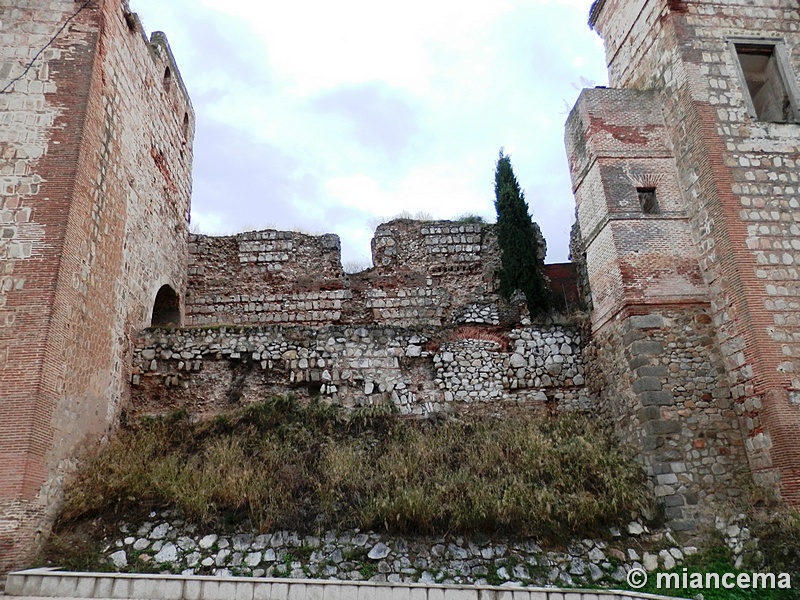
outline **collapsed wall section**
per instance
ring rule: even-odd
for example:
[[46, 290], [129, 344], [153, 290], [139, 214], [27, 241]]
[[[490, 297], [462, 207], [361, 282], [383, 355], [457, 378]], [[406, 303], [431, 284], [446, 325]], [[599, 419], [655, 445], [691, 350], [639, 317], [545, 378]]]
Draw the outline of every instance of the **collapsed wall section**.
[[31, 3], [1, 2], [0, 79], [8, 88], [0, 96], [0, 118], [5, 124], [0, 133], [0, 192], [2, 231], [0, 235], [0, 425], [0, 573], [24, 561], [47, 532], [51, 515], [58, 509], [63, 479], [84, 446], [103, 435], [118, 413], [129, 376], [131, 338], [148, 323], [157, 290], [166, 283], [181, 293], [185, 279], [185, 237], [191, 182], [193, 114], [163, 37], [146, 40], [137, 18], [118, 0], [100, 0], [80, 4], [66, 0]]
[[499, 253], [493, 226], [440, 221], [431, 222], [398, 220], [378, 226], [372, 243], [374, 267], [360, 273], [346, 275], [340, 265], [340, 239], [332, 234], [313, 236], [294, 232], [270, 230], [244, 233], [229, 237], [191, 236], [189, 244], [189, 285], [186, 308], [188, 325], [251, 325], [297, 324], [312, 325], [374, 323], [398, 327], [421, 326], [438, 327], [455, 323], [474, 322], [498, 325], [501, 319], [498, 309], [497, 276]]
[[512, 407], [542, 406], [555, 410], [587, 410], [592, 407], [585, 388], [581, 335], [567, 327], [517, 328], [505, 336], [464, 329], [448, 333], [372, 325], [368, 326], [330, 326], [321, 328], [283, 327], [153, 330], [143, 331], [135, 352], [130, 415], [159, 414], [180, 409], [207, 415], [266, 399], [272, 395], [292, 393], [307, 399], [313, 397], [348, 408], [383, 405], [406, 415], [423, 415], [440, 411], [467, 410], [505, 412]]
[[353, 298], [340, 261], [340, 240], [334, 235], [312, 236], [295, 232], [268, 230], [223, 237], [196, 235], [189, 236], [189, 285], [186, 302], [186, 323], [192, 325], [299, 323], [310, 325], [340, 322], [347, 302]]

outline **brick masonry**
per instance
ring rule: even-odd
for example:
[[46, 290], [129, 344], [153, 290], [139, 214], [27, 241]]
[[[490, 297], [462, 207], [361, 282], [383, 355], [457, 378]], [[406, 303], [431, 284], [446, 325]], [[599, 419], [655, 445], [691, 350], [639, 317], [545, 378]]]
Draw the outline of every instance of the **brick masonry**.
[[[112, 428], [122, 409], [141, 414], [189, 406], [204, 413], [287, 389], [353, 408], [388, 402], [403, 414], [541, 406], [594, 411], [636, 447], [673, 527], [689, 532], [712, 515], [717, 504], [734, 499], [751, 477], [800, 505], [800, 448], [792, 441], [800, 425], [800, 271], [799, 124], [760, 121], [748, 94], [733, 43], [767, 41], [780, 64], [795, 116], [800, 99], [800, 14], [791, 0], [707, 2], [684, 0], [597, 0], [590, 21], [605, 41], [612, 89], [585, 90], [568, 120], [566, 142], [577, 207], [577, 225], [572, 247], [577, 266], [549, 266], [567, 308], [582, 298], [591, 309], [591, 336], [565, 327], [533, 327], [523, 308], [498, 298], [499, 253], [492, 225], [398, 220], [379, 226], [372, 243], [374, 268], [348, 275], [341, 267], [339, 238], [269, 230], [219, 238], [188, 235], [194, 114], [163, 33], [148, 40], [124, 0], [45, 0], [35, 3], [0, 0], [0, 84], [11, 84], [0, 96], [0, 506], [0, 572], [25, 561], [42, 538], [58, 506], [63, 481], [88, 445], [96, 444]], [[167, 321], [187, 328], [147, 330], [155, 305], [164, 308]], [[644, 211], [641, 199], [654, 189], [658, 209]], [[580, 292], [571, 284], [573, 271], [581, 278]]]
[[3, 85], [17, 78], [0, 99], [0, 337], [0, 572], [26, 559], [46, 532], [51, 514], [57, 509], [62, 481], [86, 443], [94, 443], [112, 425], [128, 389], [131, 337], [148, 322], [156, 292], [165, 283], [182, 292], [186, 279], [186, 231], [191, 183], [193, 112], [163, 35], [146, 40], [137, 18], [119, 0], [21, 2], [1, 0], [2, 24], [0, 31], [0, 79]]
[[[715, 368], [719, 394], [730, 394], [744, 440], [747, 460], [756, 481], [769, 487], [794, 505], [800, 504], [800, 452], [793, 438], [800, 425], [798, 321], [798, 207], [798, 167], [797, 76], [800, 71], [800, 17], [796, 4], [785, 0], [755, 4], [742, 0], [713, 4], [697, 1], [647, 0], [599, 0], [592, 8], [590, 22], [605, 41], [611, 89], [585, 90], [567, 122], [567, 146], [594, 309], [593, 328], [598, 339], [624, 338], [629, 327], [628, 313], [670, 315], [670, 323], [687, 322], [699, 309], [712, 320], [715, 344], [706, 346]], [[749, 94], [733, 44], [742, 40], [768, 42], [784, 68], [784, 81], [796, 115], [785, 124], [760, 120], [748, 104]], [[661, 213], [645, 216], [636, 204], [636, 187], [655, 187]], [[620, 373], [630, 380], [618, 390], [634, 404], [642, 399], [633, 388], [635, 369], [631, 364]], [[665, 362], [667, 348], [648, 347], [644, 360]], [[662, 389], [669, 406], [680, 404], [676, 386]], [[739, 453], [735, 432], [725, 433], [731, 454]], [[717, 475], [736, 473], [719, 457]], [[628, 433], [635, 438], [648, 429], [639, 422]], [[694, 407], [681, 421], [695, 417], [704, 418]], [[719, 405], [720, 415], [728, 413], [727, 406]], [[683, 331], [674, 328], [672, 332], [678, 340]]]

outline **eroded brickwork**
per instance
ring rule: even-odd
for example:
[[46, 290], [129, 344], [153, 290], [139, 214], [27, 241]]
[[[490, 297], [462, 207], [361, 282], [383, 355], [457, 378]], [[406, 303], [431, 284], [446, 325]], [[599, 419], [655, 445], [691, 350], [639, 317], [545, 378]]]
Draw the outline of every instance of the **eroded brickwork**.
[[[590, 21], [604, 39], [612, 88], [585, 90], [569, 120], [567, 142], [594, 304], [593, 322], [599, 331], [607, 321], [610, 328], [623, 329], [625, 320], [613, 317], [628, 307], [647, 312], [658, 304], [685, 305], [688, 316], [694, 301], [713, 318], [714, 332], [726, 377], [718, 384], [731, 393], [743, 432], [749, 465], [755, 479], [796, 505], [800, 504], [800, 450], [792, 440], [800, 425], [800, 403], [796, 402], [800, 350], [796, 327], [800, 320], [798, 296], [798, 173], [798, 73], [800, 69], [800, 16], [797, 5], [787, 0], [755, 4], [742, 0], [720, 3], [685, 0], [599, 0], [592, 8]], [[664, 215], [643, 215], [626, 230], [629, 243], [620, 243], [619, 229], [601, 222], [640, 187], [653, 187], [660, 202], [665, 196], [681, 219], [681, 237], [665, 228]], [[680, 298], [675, 289], [659, 299], [631, 292], [635, 281], [661, 280], [681, 276], [691, 284], [693, 298]], [[623, 149], [615, 167], [627, 171], [645, 164], [655, 170], [660, 162], [667, 179], [645, 184], [631, 181], [627, 186], [612, 164], [616, 148]], [[631, 243], [640, 245], [642, 253], [663, 243], [673, 248], [659, 250], [659, 257], [673, 256], [674, 265], [649, 258], [638, 263], [630, 260]], [[770, 79], [765, 91], [747, 83], [754, 56], [761, 56], [760, 77]], [[771, 99], [781, 105], [779, 113], [756, 109], [764, 95], [779, 87], [786, 92]], [[652, 147], [656, 132], [661, 147]]]
[[83, 445], [97, 440], [113, 422], [126, 389], [132, 336], [148, 322], [157, 290], [166, 283], [181, 292], [185, 286], [186, 229], [191, 183], [192, 110], [163, 36], [147, 42], [137, 18], [118, 0], [79, 2], [55, 0], [33, 4], [1, 1], [0, 86], [14, 81], [0, 97], [0, 172], [1, 230], [0, 237], [0, 429], [0, 572], [23, 561], [35, 547], [57, 506], [63, 480]]
[[191, 236], [187, 320], [191, 325], [248, 324], [298, 324], [311, 325], [377, 323], [399, 327], [418, 326], [439, 326], [460, 322], [473, 322], [472, 314], [477, 306], [474, 322], [499, 322], [500, 318], [495, 309], [481, 317], [480, 307], [498, 305], [497, 274], [499, 252], [493, 227], [479, 224], [463, 224], [446, 221], [427, 222], [399, 220], [379, 225], [372, 243], [374, 268], [352, 275], [345, 274], [341, 267], [339, 238], [331, 234], [316, 236], [273, 230], [240, 234], [229, 237]]

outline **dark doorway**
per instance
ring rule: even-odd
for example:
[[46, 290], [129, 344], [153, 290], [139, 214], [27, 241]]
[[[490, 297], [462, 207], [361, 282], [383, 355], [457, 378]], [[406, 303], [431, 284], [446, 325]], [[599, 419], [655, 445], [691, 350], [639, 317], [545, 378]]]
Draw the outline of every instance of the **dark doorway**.
[[179, 297], [170, 285], [163, 285], [158, 292], [153, 307], [151, 323], [151, 327], [179, 326], [181, 321]]

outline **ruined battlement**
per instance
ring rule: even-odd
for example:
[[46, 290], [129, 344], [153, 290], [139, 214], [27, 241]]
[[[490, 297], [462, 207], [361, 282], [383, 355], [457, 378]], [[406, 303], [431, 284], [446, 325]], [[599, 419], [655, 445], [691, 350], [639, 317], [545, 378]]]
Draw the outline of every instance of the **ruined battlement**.
[[0, 184], [0, 569], [24, 563], [46, 535], [60, 501], [64, 479], [85, 451], [111, 430], [123, 409], [139, 415], [188, 406], [212, 413], [226, 402], [245, 403], [264, 394], [298, 391], [350, 407], [388, 403], [407, 416], [477, 408], [485, 411], [545, 409], [589, 410], [614, 427], [621, 440], [634, 446], [672, 529], [692, 533], [753, 481], [800, 506], [800, 448], [793, 439], [800, 426], [800, 241], [800, 147], [800, 12], [794, 1], [709, 3], [698, 0], [597, 0], [589, 20], [605, 42], [611, 88], [584, 90], [569, 118], [565, 139], [578, 215], [571, 249], [579, 264], [547, 266], [557, 302], [577, 308], [576, 272], [582, 279], [581, 297], [591, 309], [589, 330], [530, 323], [521, 307], [501, 301], [498, 292], [499, 251], [494, 226], [480, 223], [396, 220], [379, 226], [372, 243], [373, 267], [350, 275], [342, 269], [339, 237], [267, 230], [222, 237], [188, 235], [194, 127], [193, 108], [163, 33], [148, 38], [125, 0], [1, 2], [5, 9], [0, 29]]
[[[235, 325], [300, 324], [316, 326], [335, 324], [377, 324], [397, 326], [440, 326], [469, 321], [465, 316], [466, 305], [499, 305], [498, 284], [499, 252], [493, 226], [443, 221], [397, 220], [378, 226], [372, 243], [374, 267], [355, 274], [346, 274], [341, 266], [339, 238], [332, 234], [314, 236], [293, 232], [268, 230], [223, 237], [192, 235], [189, 239], [189, 279], [186, 302], [186, 325]], [[498, 315], [492, 322], [499, 324]]]

